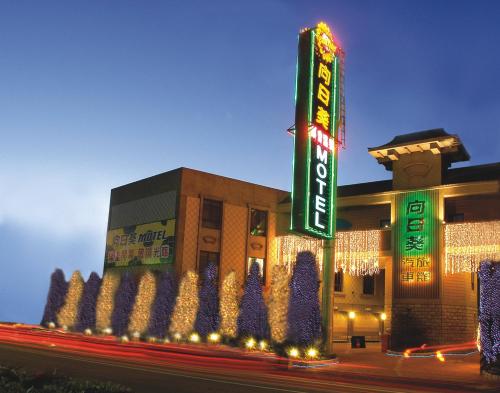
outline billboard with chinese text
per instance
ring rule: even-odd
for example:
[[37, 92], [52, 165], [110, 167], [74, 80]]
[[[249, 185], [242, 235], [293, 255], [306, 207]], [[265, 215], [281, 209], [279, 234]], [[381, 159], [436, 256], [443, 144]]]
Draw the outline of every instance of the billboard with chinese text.
[[299, 51], [297, 64], [296, 89], [296, 107], [295, 124], [291, 230], [324, 239], [332, 239], [334, 235], [335, 212], [336, 208], [337, 135], [340, 124], [340, 95], [339, 82], [341, 70], [339, 57], [340, 51], [327, 25], [321, 22], [314, 28], [305, 30], [299, 34]]
[[439, 261], [440, 223], [438, 213], [439, 192], [435, 190], [422, 190], [402, 193], [396, 196], [396, 214], [395, 227], [393, 231], [394, 241], [394, 297], [399, 298], [420, 298], [439, 297]]
[[174, 259], [175, 233], [175, 219], [161, 221], [109, 230], [107, 234], [105, 260], [105, 267], [119, 267], [173, 263]]

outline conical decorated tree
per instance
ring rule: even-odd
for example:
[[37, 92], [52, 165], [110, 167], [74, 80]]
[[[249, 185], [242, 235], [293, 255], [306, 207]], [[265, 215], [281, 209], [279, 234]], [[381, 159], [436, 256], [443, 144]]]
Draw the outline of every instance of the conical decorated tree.
[[209, 263], [205, 270], [202, 285], [199, 291], [199, 307], [195, 324], [195, 331], [199, 333], [202, 337], [206, 337], [209, 334], [218, 330], [220, 321], [219, 308], [218, 283], [217, 280], [217, 266], [213, 263]]
[[132, 310], [137, 292], [137, 282], [134, 276], [128, 272], [127, 272], [122, 275], [120, 284], [115, 295], [115, 306], [111, 318], [111, 322], [113, 333], [114, 335], [119, 336], [126, 334], [129, 322], [129, 317]]
[[303, 251], [298, 253], [292, 276], [290, 283], [290, 294], [288, 312], [288, 331], [287, 335], [289, 340], [298, 345], [311, 345], [317, 340], [321, 338], [321, 318], [318, 294], [319, 288], [319, 279], [314, 255], [308, 251]]
[[115, 295], [121, 280], [120, 274], [105, 273], [102, 282], [99, 292], [96, 308], [96, 328], [98, 332], [103, 332], [107, 329], [111, 329], [111, 318], [114, 308], [114, 303]]
[[268, 338], [269, 332], [269, 328], [267, 316], [267, 311], [263, 296], [259, 266], [257, 262], [253, 262], [250, 268], [250, 272], [247, 278], [240, 307], [240, 312], [238, 318], [238, 336], [240, 337], [251, 336], [260, 339]]
[[82, 332], [88, 329], [95, 331], [96, 321], [96, 304], [99, 291], [101, 284], [101, 279], [96, 272], [92, 272], [85, 283], [82, 298], [80, 304], [75, 330]]
[[164, 338], [168, 329], [175, 303], [177, 289], [174, 274], [169, 271], [164, 271], [159, 275], [157, 287], [156, 297], [151, 310], [151, 316], [149, 324], [148, 333], [151, 337]]
[[220, 314], [221, 318], [220, 329], [221, 334], [226, 337], [231, 339], [237, 337], [237, 320], [239, 311], [238, 300], [238, 285], [236, 279], [236, 275], [234, 271], [230, 271], [224, 279], [222, 286], [220, 302]]
[[169, 330], [171, 334], [180, 334], [185, 337], [193, 331], [195, 321], [199, 305], [198, 292], [198, 275], [194, 272], [188, 271], [183, 278], [180, 285], [179, 293], [176, 299], [175, 305]]
[[41, 324], [46, 326], [50, 323], [56, 323], [57, 319], [57, 315], [59, 311], [64, 304], [68, 288], [68, 284], [65, 279], [64, 272], [60, 269], [56, 269], [52, 274], [46, 303], [42, 319]]
[[289, 289], [289, 275], [285, 266], [281, 265], [274, 265], [272, 273], [271, 291], [269, 301], [269, 321], [271, 336], [272, 340], [278, 343], [285, 341], [287, 336], [288, 323]]
[[134, 334], [144, 335], [146, 332], [148, 327], [151, 314], [151, 308], [155, 299], [156, 291], [156, 279], [153, 272], [147, 271], [141, 278], [132, 312], [130, 318], [128, 330]]
[[80, 272], [76, 270], [72, 275], [69, 282], [68, 290], [64, 304], [60, 310], [57, 316], [57, 321], [60, 326], [66, 329], [73, 329], [77, 321], [77, 316], [80, 303], [83, 292], [84, 282]]
[[500, 262], [485, 261], [480, 264], [479, 272], [480, 286], [480, 299], [479, 316], [481, 359], [481, 370], [488, 370], [492, 368], [500, 367]]

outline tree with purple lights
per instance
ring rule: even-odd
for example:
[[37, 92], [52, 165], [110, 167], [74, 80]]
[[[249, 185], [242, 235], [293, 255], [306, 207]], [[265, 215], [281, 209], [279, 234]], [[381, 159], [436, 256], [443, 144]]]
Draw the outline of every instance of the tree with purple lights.
[[199, 306], [195, 326], [195, 331], [200, 334], [200, 336], [205, 337], [209, 334], [218, 330], [220, 321], [219, 306], [218, 284], [217, 279], [218, 276], [217, 267], [214, 263], [209, 263], [204, 272], [203, 273], [203, 280], [199, 292]]
[[481, 264], [479, 272], [480, 286], [480, 303], [479, 314], [481, 358], [481, 369], [490, 371], [494, 368], [500, 372], [500, 263], [488, 261]]
[[129, 318], [134, 304], [135, 297], [137, 293], [138, 285], [134, 276], [128, 272], [125, 272], [122, 277], [120, 284], [115, 295], [115, 306], [111, 318], [112, 327], [113, 333], [117, 336], [126, 335], [129, 322]]
[[92, 272], [85, 283], [77, 317], [77, 322], [74, 330], [82, 332], [88, 329], [95, 331], [96, 323], [96, 308], [97, 298], [101, 284], [101, 279], [96, 272]]
[[319, 278], [314, 254], [309, 251], [302, 251], [297, 254], [297, 258], [290, 283], [290, 292], [288, 312], [288, 328], [287, 339], [297, 345], [310, 345], [321, 338], [321, 320], [320, 307], [318, 295], [319, 287]]
[[42, 319], [41, 324], [46, 326], [50, 323], [56, 323], [57, 314], [64, 304], [68, 288], [68, 283], [65, 279], [64, 272], [60, 269], [56, 269], [51, 276], [51, 280], [46, 303]]
[[151, 316], [149, 324], [148, 333], [151, 337], [164, 338], [170, 325], [171, 316], [173, 311], [177, 294], [177, 287], [174, 274], [168, 270], [160, 273], [158, 280], [156, 297], [151, 310]]
[[248, 336], [254, 337], [258, 339], [263, 339], [269, 337], [269, 328], [267, 316], [267, 309], [264, 301], [261, 283], [260, 269], [258, 263], [254, 261], [251, 266], [245, 285], [244, 292], [240, 306], [240, 312], [238, 318], [238, 336], [241, 338]]

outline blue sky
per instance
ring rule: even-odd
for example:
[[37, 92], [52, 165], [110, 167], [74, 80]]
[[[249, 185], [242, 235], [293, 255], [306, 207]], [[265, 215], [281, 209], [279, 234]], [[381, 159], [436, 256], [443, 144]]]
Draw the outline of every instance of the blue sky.
[[495, 1], [233, 1], [4, 1], [0, 3], [0, 243], [1, 255], [0, 296], [0, 320], [39, 322], [52, 270], [61, 266], [67, 274], [79, 267], [86, 277], [93, 269], [101, 273], [110, 188], [181, 166], [194, 168], [288, 190], [291, 183], [292, 139], [284, 132], [294, 121], [293, 99], [297, 37], [298, 30], [323, 20], [330, 24], [346, 51], [347, 148], [340, 153], [339, 184], [344, 184], [389, 178], [389, 174], [367, 154], [367, 147], [383, 144], [396, 134], [440, 127], [460, 135], [473, 159], [467, 165], [498, 161], [500, 150], [500, 23], [500, 3]]

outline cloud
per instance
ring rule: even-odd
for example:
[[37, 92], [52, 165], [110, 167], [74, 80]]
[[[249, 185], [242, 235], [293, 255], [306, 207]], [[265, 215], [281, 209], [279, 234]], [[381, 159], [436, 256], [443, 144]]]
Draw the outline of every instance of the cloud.
[[101, 175], [80, 169], [72, 169], [62, 170], [58, 167], [50, 167], [42, 165], [30, 166], [22, 164], [10, 167], [4, 165], [0, 174], [0, 225], [12, 224], [21, 227], [30, 232], [38, 232], [43, 231], [45, 235], [49, 234], [58, 238], [70, 238], [83, 233], [98, 236], [103, 239], [105, 235], [110, 188], [109, 184]]

